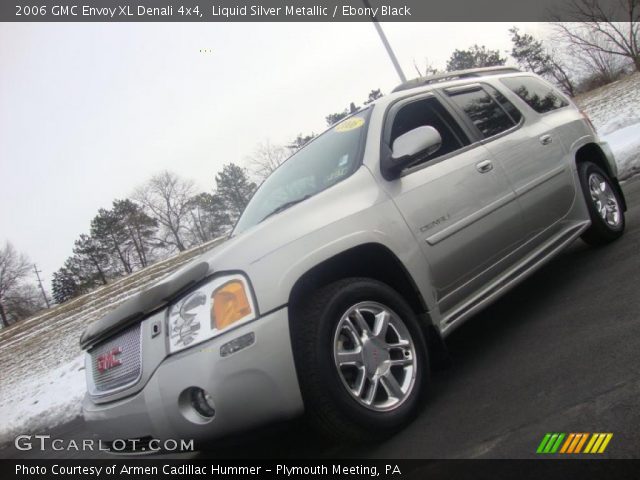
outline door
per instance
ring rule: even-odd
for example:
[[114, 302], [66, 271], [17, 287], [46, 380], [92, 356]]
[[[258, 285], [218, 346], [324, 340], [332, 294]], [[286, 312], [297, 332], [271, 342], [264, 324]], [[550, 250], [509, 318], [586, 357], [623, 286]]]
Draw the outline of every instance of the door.
[[473, 143], [467, 132], [456, 119], [454, 112], [431, 94], [395, 104], [388, 113], [383, 142], [391, 148], [394, 139], [412, 129], [426, 125], [434, 127], [442, 136], [442, 145], [438, 151], [403, 172], [401, 177], [386, 183], [389, 193], [417, 239], [427, 258], [431, 271], [431, 276], [441, 312], [445, 314], [503, 270], [500, 260], [507, 256], [523, 233], [520, 212], [514, 193], [502, 169], [496, 167], [490, 152], [478, 142]]
[[[505, 78], [500, 81], [509, 89], [504, 89], [506, 94], [514, 93], [514, 102], [524, 110], [529, 112], [522, 121], [522, 127], [509, 136], [486, 144], [494, 157], [503, 167], [506, 174], [513, 186], [523, 213], [526, 237], [531, 240], [528, 250], [535, 247], [563, 227], [559, 222], [570, 211], [575, 195], [575, 188], [571, 166], [571, 162], [566, 161], [566, 153], [559, 128], [566, 121], [562, 109], [570, 105], [553, 92], [552, 88], [535, 77], [527, 76]], [[517, 110], [504, 96], [493, 89], [495, 93]]]

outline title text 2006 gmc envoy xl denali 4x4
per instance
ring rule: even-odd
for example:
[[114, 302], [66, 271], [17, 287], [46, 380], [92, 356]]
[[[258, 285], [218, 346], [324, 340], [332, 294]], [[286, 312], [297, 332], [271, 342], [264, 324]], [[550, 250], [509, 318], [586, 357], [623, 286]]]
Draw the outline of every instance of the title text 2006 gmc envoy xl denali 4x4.
[[356, 441], [379, 438], [398, 430], [416, 414], [428, 389], [430, 366], [444, 350], [442, 339], [475, 313], [535, 271], [579, 236], [589, 244], [602, 245], [623, 235], [625, 201], [618, 182], [615, 162], [606, 143], [601, 142], [587, 118], [563, 95], [537, 76], [502, 67], [455, 72], [408, 82], [319, 135], [282, 164], [258, 189], [227, 240], [147, 290], [139, 293], [87, 328], [80, 341], [87, 354], [88, 391], [83, 404], [84, 416], [106, 440], [117, 438], [214, 438], [305, 413], [324, 432]]

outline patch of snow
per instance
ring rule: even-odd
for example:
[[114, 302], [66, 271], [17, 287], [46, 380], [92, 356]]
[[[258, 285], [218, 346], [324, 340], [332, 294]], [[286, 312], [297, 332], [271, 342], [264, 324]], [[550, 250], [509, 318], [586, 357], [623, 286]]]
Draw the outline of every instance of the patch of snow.
[[[586, 112], [594, 124], [597, 130], [602, 134], [607, 134], [613, 131], [606, 126], [613, 119], [622, 119], [627, 118], [631, 119], [640, 117], [640, 73], [636, 73], [611, 84], [605, 86], [590, 92], [577, 96], [574, 100], [582, 110]], [[628, 125], [621, 125], [617, 128], [622, 128]]]
[[602, 137], [610, 146], [614, 154], [618, 168], [619, 178], [624, 179], [628, 178], [640, 172], [640, 122], [625, 127], [603, 136]]
[[57, 425], [69, 422], [81, 414], [80, 402], [86, 390], [85, 382], [84, 353], [72, 360], [55, 368], [26, 377], [3, 380], [0, 395], [0, 417], [2, 421], [2, 428], [0, 432], [0, 445], [12, 442], [15, 436], [28, 432], [43, 432]]
[[149, 287], [184, 265], [198, 255], [220, 243], [223, 239], [216, 239], [112, 282], [87, 294], [26, 319], [0, 331], [0, 446], [11, 441], [18, 434], [42, 433], [57, 425], [66, 423], [81, 415], [81, 401], [86, 390], [84, 355], [79, 346], [79, 336], [86, 326], [101, 317], [139, 291]]
[[598, 130], [600, 135], [605, 136], [610, 134], [614, 132], [636, 124], [640, 123], [640, 116], [636, 116], [627, 114], [615, 117], [608, 121], [601, 127]]
[[635, 73], [618, 81], [595, 90], [578, 96], [574, 100], [583, 111], [588, 115], [602, 139], [609, 143], [616, 159], [621, 180], [626, 179], [640, 172], [640, 73]]

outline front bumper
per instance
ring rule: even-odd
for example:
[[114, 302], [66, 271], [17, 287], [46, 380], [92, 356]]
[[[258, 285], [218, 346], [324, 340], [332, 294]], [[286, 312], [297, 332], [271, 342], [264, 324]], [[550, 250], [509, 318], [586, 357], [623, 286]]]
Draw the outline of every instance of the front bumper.
[[[159, 365], [142, 390], [131, 396], [108, 403], [95, 404], [87, 393], [83, 402], [84, 417], [98, 436], [105, 440], [138, 438], [148, 436], [160, 439], [190, 439], [199, 440], [216, 438], [298, 415], [304, 410], [295, 369], [289, 333], [288, 312], [286, 307], [195, 347], [168, 357]], [[209, 422], [194, 417], [179, 400], [181, 392], [190, 387], [199, 387], [212, 394], [216, 415]], [[255, 334], [255, 343], [226, 357], [220, 357], [220, 346], [251, 331]]]

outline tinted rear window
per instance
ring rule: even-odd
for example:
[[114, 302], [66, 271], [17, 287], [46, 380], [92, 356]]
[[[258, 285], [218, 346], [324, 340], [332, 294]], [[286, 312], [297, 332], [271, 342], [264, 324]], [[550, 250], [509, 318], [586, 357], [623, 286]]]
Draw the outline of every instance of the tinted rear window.
[[483, 89], [478, 87], [474, 89], [450, 94], [452, 99], [470, 118], [476, 127], [481, 131], [485, 138], [491, 137], [511, 128], [516, 123], [494, 99]]
[[568, 104], [554, 89], [535, 77], [514, 77], [512, 78], [506, 78], [501, 80], [504, 84], [532, 108], [539, 113], [544, 113], [567, 106]]
[[509, 115], [513, 119], [515, 123], [519, 123], [522, 117], [521, 113], [505, 96], [492, 86], [488, 85], [482, 86], [497, 100], [500, 105]]

